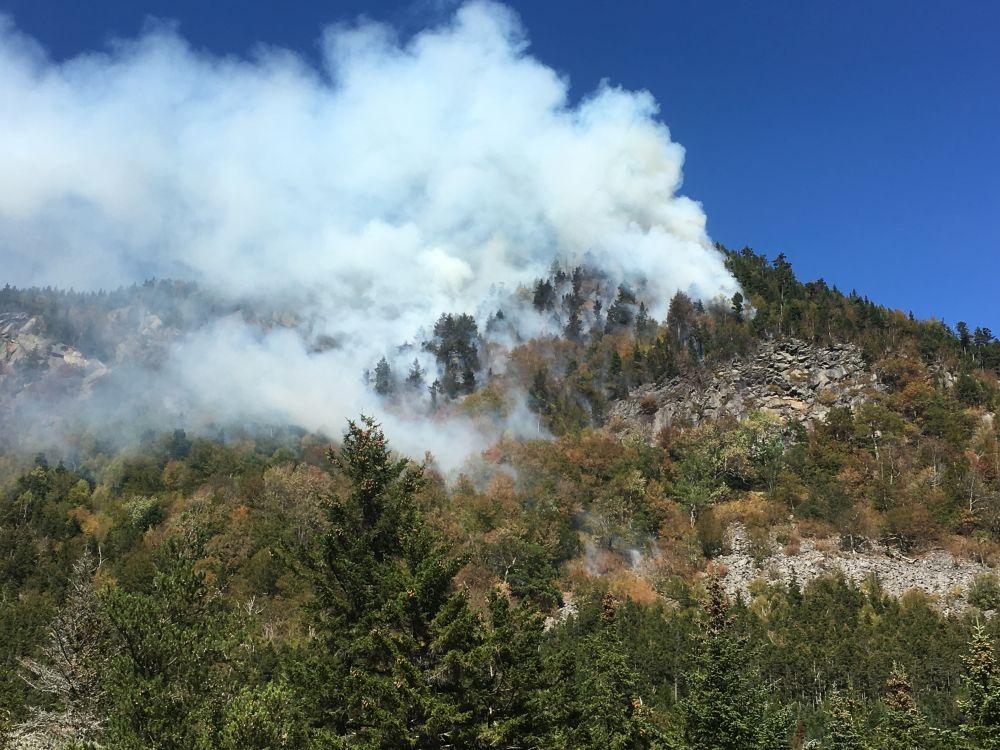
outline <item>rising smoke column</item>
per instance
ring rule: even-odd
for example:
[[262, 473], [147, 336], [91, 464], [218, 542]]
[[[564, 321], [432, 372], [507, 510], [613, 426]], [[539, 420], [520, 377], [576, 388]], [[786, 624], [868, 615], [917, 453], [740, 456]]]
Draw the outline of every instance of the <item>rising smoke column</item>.
[[470, 2], [446, 22], [402, 41], [388, 26], [368, 22], [328, 28], [323, 36], [323, 66], [318, 70], [292, 51], [264, 48], [249, 59], [219, 58], [194, 50], [168, 25], [58, 64], [8, 20], [0, 25], [0, 250], [4, 282], [98, 288], [154, 276], [194, 279], [226, 296], [298, 301], [318, 332], [339, 343], [336, 349], [314, 354], [293, 331], [260, 332], [228, 319], [207, 327], [176, 350], [169, 376], [218, 416], [292, 420], [308, 428], [338, 431], [344, 418], [376, 407], [357, 373], [445, 311], [475, 311], [497, 283], [511, 289], [544, 274], [556, 257], [572, 263], [586, 257], [616, 280], [644, 280], [658, 317], [676, 290], [706, 299], [738, 289], [705, 232], [705, 215], [698, 204], [678, 194], [684, 153], [658, 118], [658, 107], [648, 92], [629, 92], [604, 83], [578, 103], [570, 102], [567, 80], [529, 54], [525, 31], [509, 8], [489, 2]]

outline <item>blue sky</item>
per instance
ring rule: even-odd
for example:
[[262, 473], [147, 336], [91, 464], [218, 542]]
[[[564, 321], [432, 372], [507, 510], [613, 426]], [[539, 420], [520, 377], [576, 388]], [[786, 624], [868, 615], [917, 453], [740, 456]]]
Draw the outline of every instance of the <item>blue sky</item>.
[[[997, 297], [1000, 251], [1000, 4], [992, 2], [856, 2], [675, 2], [513, 1], [528, 30], [534, 54], [570, 78], [575, 95], [587, 94], [603, 77], [627, 88], [649, 90], [660, 103], [664, 120], [687, 150], [685, 193], [705, 204], [712, 236], [726, 245], [786, 253], [803, 278], [821, 277], [847, 291], [853, 288], [887, 305], [1000, 330]], [[447, 10], [449, 3], [356, 2], [276, 3], [109, 0], [0, 0], [0, 8], [59, 59], [100, 47], [112, 36], [135, 36], [148, 16], [175, 19], [192, 44], [219, 53], [242, 55], [261, 42], [315, 55], [321, 27], [364, 14], [414, 32]]]

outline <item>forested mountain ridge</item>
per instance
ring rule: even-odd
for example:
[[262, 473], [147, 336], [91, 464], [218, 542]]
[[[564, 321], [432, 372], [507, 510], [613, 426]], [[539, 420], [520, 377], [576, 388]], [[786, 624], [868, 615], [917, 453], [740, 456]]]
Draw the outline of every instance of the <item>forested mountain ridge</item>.
[[[993, 417], [1000, 402], [1000, 346], [986, 329], [919, 320], [817, 282], [799, 283], [787, 262], [744, 250], [724, 253], [744, 292], [731, 299], [699, 302], [678, 293], [663, 321], [652, 320], [640, 289], [614, 288], [595, 270], [554, 267], [549, 276], [515, 293], [479, 327], [470, 315], [443, 315], [419, 346], [438, 366], [399, 374], [389, 353], [366, 376], [388, 409], [416, 409], [427, 419], [498, 420], [522, 399], [550, 438], [524, 441], [506, 435], [454, 476], [397, 457], [377, 424], [361, 418], [337, 441], [293, 427], [205, 434], [167, 428], [125, 448], [86, 430], [45, 457], [18, 455], [16, 435], [7, 434], [0, 519], [0, 722], [12, 747], [232, 748], [409, 747], [531, 748], [992, 748], [1000, 735], [1000, 671], [993, 650], [1000, 634], [1000, 586], [990, 573], [969, 579], [968, 608], [950, 610], [919, 588], [896, 598], [875, 577], [855, 583], [834, 571], [814, 579], [750, 584], [747, 597], [726, 599], [720, 562], [737, 550], [760, 562], [835, 538], [850, 555], [887, 550], [911, 560], [933, 549], [993, 569], [1000, 553], [1000, 448]], [[132, 356], [103, 333], [118, 309], [151, 311], [161, 322], [134, 340], [163, 341], [152, 331], [183, 331], [212, 314], [234, 313], [194, 288], [159, 282], [111, 297], [4, 289], [0, 313], [34, 323], [39, 339], [113, 369]], [[544, 321], [546, 336], [521, 335], [525, 310]], [[545, 630], [541, 618], [569, 601], [574, 614]], [[298, 326], [302, 322], [235, 310], [266, 325]], [[809, 396], [808, 418], [800, 419], [780, 405]], [[677, 409], [678, 395], [714, 405], [710, 412]], [[738, 410], [716, 395], [740, 391]]]

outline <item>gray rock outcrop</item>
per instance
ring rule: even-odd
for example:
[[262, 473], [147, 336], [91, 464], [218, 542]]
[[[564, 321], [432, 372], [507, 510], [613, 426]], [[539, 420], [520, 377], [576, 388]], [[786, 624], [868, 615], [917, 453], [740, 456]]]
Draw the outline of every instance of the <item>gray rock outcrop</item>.
[[640, 386], [611, 408], [609, 417], [622, 419], [629, 429], [637, 429], [652, 437], [662, 429], [680, 421], [697, 422], [727, 416], [743, 419], [750, 411], [758, 410], [782, 419], [806, 423], [824, 419], [833, 406], [856, 406], [881, 388], [876, 375], [868, 368], [859, 349], [849, 344], [818, 347], [796, 339], [784, 339], [763, 343], [747, 357], [735, 359], [711, 371], [680, 375], [663, 383]]
[[89, 358], [73, 347], [50, 339], [45, 334], [41, 319], [21, 313], [2, 313], [0, 317], [0, 395], [12, 396], [23, 390], [51, 389], [88, 391], [95, 382], [107, 374], [108, 368], [97, 359]]
[[840, 550], [840, 539], [834, 536], [821, 540], [803, 539], [795, 555], [785, 551], [771, 539], [771, 547], [776, 550], [762, 559], [754, 556], [745, 530], [738, 522], [730, 527], [727, 532], [729, 552], [714, 561], [725, 569], [723, 584], [729, 596], [741, 595], [748, 599], [750, 586], [757, 579], [772, 583], [787, 583], [794, 579], [801, 585], [822, 576], [839, 571], [847, 579], [859, 584], [874, 574], [886, 592], [897, 597], [913, 589], [921, 590], [932, 598], [945, 610], [953, 609], [960, 610], [968, 606], [968, 591], [978, 576], [993, 572], [989, 567], [970, 560], [958, 558], [943, 549], [930, 550], [910, 558], [892, 550], [856, 552]]

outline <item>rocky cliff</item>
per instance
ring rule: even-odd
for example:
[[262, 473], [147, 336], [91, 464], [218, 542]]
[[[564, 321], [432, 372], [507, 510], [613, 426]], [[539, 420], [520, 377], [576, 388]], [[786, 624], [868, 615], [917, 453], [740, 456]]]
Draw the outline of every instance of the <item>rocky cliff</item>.
[[659, 384], [650, 384], [638, 388], [612, 407], [609, 416], [633, 430], [638, 430], [652, 437], [665, 427], [680, 421], [698, 422], [728, 415], [740, 419], [756, 409], [781, 418], [805, 423], [824, 419], [831, 407], [856, 405], [881, 388], [877, 377], [867, 366], [859, 350], [848, 344], [818, 347], [796, 339], [784, 339], [763, 343], [747, 357], [735, 359], [711, 370], [678, 376]]
[[0, 313], [0, 397], [10, 397], [26, 391], [34, 392], [54, 389], [64, 392], [70, 390], [88, 391], [95, 383], [107, 374], [108, 368], [96, 358], [89, 358], [75, 348], [48, 338], [45, 334], [42, 321], [39, 317], [18, 313]]

